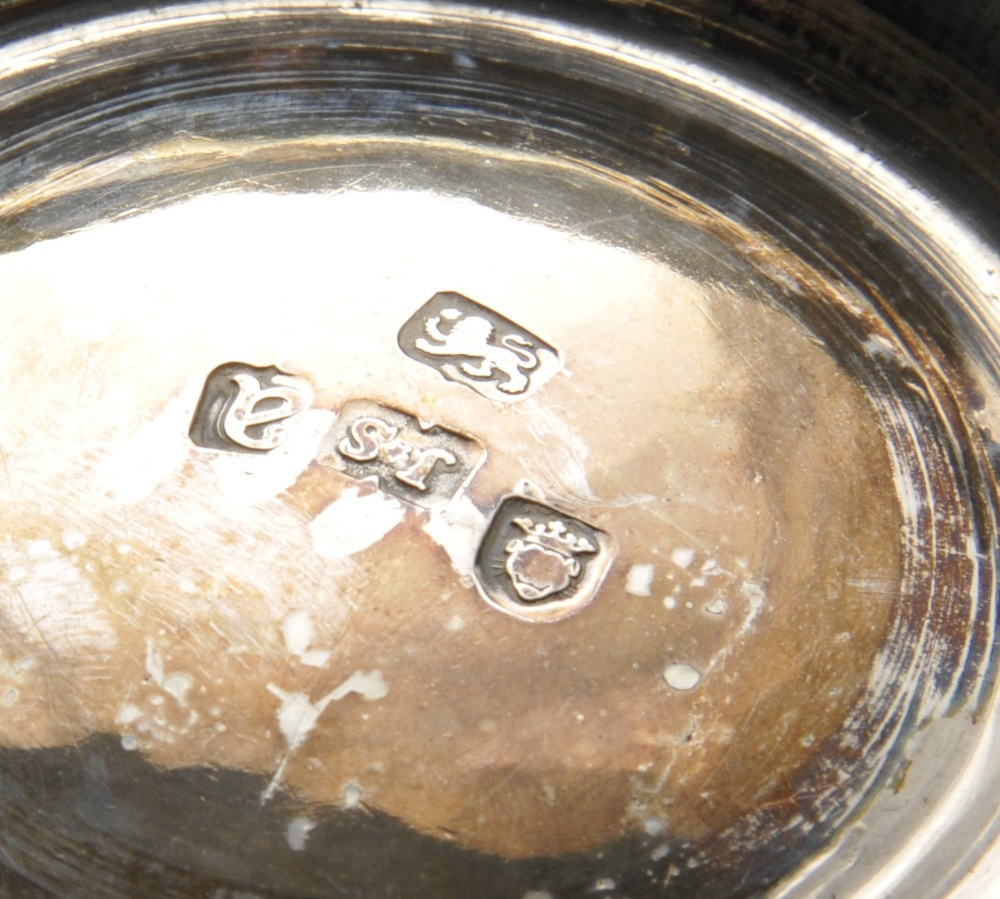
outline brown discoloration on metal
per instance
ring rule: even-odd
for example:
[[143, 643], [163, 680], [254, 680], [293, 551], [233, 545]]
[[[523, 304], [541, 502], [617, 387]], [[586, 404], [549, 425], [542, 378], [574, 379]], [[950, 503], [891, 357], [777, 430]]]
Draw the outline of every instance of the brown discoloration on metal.
[[[11, 647], [39, 661], [0, 731], [11, 746], [61, 745], [102, 730], [134, 739], [145, 758], [164, 768], [211, 764], [273, 777], [307, 803], [342, 805], [348, 784], [360, 788], [363, 804], [463, 846], [514, 858], [592, 851], [649, 827], [671, 841], [692, 841], [726, 859], [752, 849], [754, 817], [776, 831], [799, 816], [818, 820], [883, 757], [893, 735], [864, 713], [879, 697], [867, 692], [891, 642], [901, 653], [901, 677], [884, 688], [888, 701], [908, 683], [923, 623], [956, 653], [971, 613], [963, 602], [941, 603], [943, 583], [960, 597], [975, 564], [962, 553], [968, 524], [940, 466], [928, 469], [927, 487], [945, 520], [933, 523], [927, 507], [904, 516], [887, 441], [894, 420], [836, 342], [826, 342], [829, 310], [851, 308], [850, 292], [744, 232], [720, 235], [762, 271], [783, 271], [809, 328], [782, 311], [791, 298], [695, 282], [650, 261], [623, 263], [621, 294], [566, 308], [532, 282], [511, 291], [512, 317], [557, 340], [570, 369], [514, 408], [501, 409], [398, 358], [381, 356], [411, 305], [344, 304], [386, 339], [359, 350], [349, 339], [327, 346], [344, 327], [336, 309], [326, 311], [324, 337], [281, 366], [316, 386], [315, 409], [328, 414], [372, 390], [365, 365], [388, 363], [378, 400], [477, 437], [490, 454], [461, 497], [485, 520], [512, 491], [560, 508], [610, 535], [618, 552], [595, 600], [574, 617], [542, 627], [515, 620], [486, 605], [462, 567], [434, 537], [433, 513], [404, 506], [386, 534], [340, 558], [315, 541], [314, 524], [343, 500], [381, 498], [375, 485], [350, 479], [313, 457], [266, 496], [247, 501], [224, 480], [242, 473], [222, 456], [190, 449], [146, 496], [117, 504], [100, 496], [74, 524], [90, 535], [85, 546], [64, 552], [107, 616], [116, 639], [113, 648], [49, 645], [29, 628], [12, 631]], [[212, 341], [197, 335], [190, 359], [161, 361], [135, 385], [136, 428], [165, 414], [162, 383], [177, 385], [218, 361]], [[68, 525], [51, 510], [43, 476], [43, 501], [0, 512], [8, 539], [22, 554], [33, 539], [59, 540]], [[81, 450], [65, 468], [88, 484], [119, 421], [97, 408], [97, 422], [77, 422], [67, 446], [95, 431], [97, 450]], [[126, 328], [86, 361], [93, 383], [111, 383], [139, 359]], [[931, 528], [953, 553], [929, 570], [901, 537], [901, 527]], [[283, 733], [279, 692], [299, 695], [320, 712], [296, 740]], [[310, 649], [330, 655], [321, 661], [290, 650], [282, 630], [290, 614], [311, 615]], [[375, 670], [389, 690], [378, 700], [354, 693], [324, 702], [355, 673]], [[875, 332], [896, 347], [898, 340], [873, 312], [844, 313], [855, 342]], [[673, 664], [690, 665], [700, 678], [690, 691], [671, 688], [663, 672]], [[629, 593], [629, 573], [635, 565], [652, 565], [650, 596]], [[36, 396], [42, 420], [63, 427], [61, 396]], [[182, 702], [165, 685], [176, 672], [193, 679]], [[477, 536], [471, 524], [455, 538], [474, 552]], [[85, 354], [67, 338], [66, 355], [82, 368]], [[267, 341], [246, 327], [255, 359]], [[320, 314], [304, 299], [301, 316]]]
[[[523, 411], [483, 417], [477, 397], [456, 397], [447, 419], [494, 449], [469, 492], [485, 511], [511, 490], [512, 471], [613, 537], [621, 550], [600, 594], [583, 613], [553, 626], [533, 627], [490, 609], [425, 530], [429, 513], [410, 509], [384, 538], [339, 563], [318, 559], [309, 541], [310, 522], [359, 484], [314, 461], [284, 491], [261, 507], [263, 516], [254, 527], [202, 518], [204, 532], [154, 527], [168, 507], [177, 518], [210, 508], [216, 488], [208, 458], [193, 460], [129, 514], [129, 531], [105, 516], [106, 538], [90, 542], [74, 558], [114, 621], [117, 645], [106, 662], [116, 673], [59, 710], [60, 731], [11, 731], [21, 745], [44, 745], [103, 729], [136, 735], [142, 754], [162, 766], [212, 764], [270, 775], [288, 754], [281, 782], [309, 801], [340, 804], [347, 783], [360, 785], [366, 803], [429, 833], [447, 833], [464, 845], [514, 857], [587, 851], [660, 819], [670, 839], [706, 840], [757, 806], [784, 808], [790, 778], [838, 728], [862, 689], [894, 608], [899, 571], [899, 514], [881, 433], [862, 394], [825, 354], [773, 312], [709, 294], [674, 309], [661, 327], [635, 327], [668, 297], [654, 294], [601, 325], [601, 346], [629, 345], [615, 370], [578, 368], [572, 378], [557, 379]], [[380, 671], [389, 693], [375, 702], [353, 693], [326, 706], [300, 744], [291, 750], [278, 725], [280, 703], [267, 684], [317, 703], [357, 671]], [[280, 632], [284, 616], [304, 607], [315, 619], [312, 646], [332, 653], [325, 667], [313, 667], [287, 652]], [[183, 705], [149, 675], [149, 647], [162, 659], [163, 673], [186, 672], [194, 681]], [[582, 321], [559, 335], [568, 358], [585, 359], [596, 350], [593, 328]], [[697, 689], [680, 693], [664, 683], [663, 670], [678, 661], [702, 673]], [[633, 564], [653, 564], [652, 596], [634, 596], [625, 588]], [[127, 703], [152, 725], [146, 735], [116, 720]], [[682, 546], [696, 551], [687, 569], [670, 558]], [[604, 394], [627, 383], [628, 402], [608, 403]], [[38, 518], [22, 534], [49, 532]], [[584, 440], [588, 454], [574, 457], [574, 440]], [[704, 609], [717, 599], [725, 605], [722, 615]]]
[[[285, 492], [286, 502], [300, 510], [308, 518], [312, 519], [343, 493], [344, 489], [357, 484], [328, 464], [314, 460]], [[357, 488], [367, 494], [377, 491], [377, 487], [367, 483]]]
[[[977, 688], [994, 590], [991, 509], [997, 504], [983, 443], [969, 413], [986, 401], [950, 356], [965, 354], [960, 330], [932, 318], [950, 247], [907, 232], [905, 200], [882, 196], [869, 160], [839, 160], [834, 143], [798, 135], [769, 105], [766, 113], [690, 72], [676, 96], [669, 72], [639, 46], [576, 46], [508, 23], [476, 44], [492, 48], [476, 79], [459, 78], [446, 47], [462, 47], [473, 19], [451, 20], [438, 53], [423, 18], [393, 22], [393, 47], [371, 43], [365, 16], [303, 9], [269, 48], [237, 10], [200, 27], [215, 27], [212, 60], [220, 71], [264, 71], [324, 103], [323, 136], [278, 140], [296, 106], [280, 101], [246, 126], [231, 81], [206, 82], [196, 119], [220, 140], [180, 136], [159, 147], [143, 146], [150, 135], [189, 126], [191, 110], [183, 96], [132, 122], [125, 96], [134, 84], [159, 85], [164, 97], [201, 79], [208, 65], [193, 44], [184, 43], [182, 16], [153, 35], [120, 30], [93, 68], [95, 43], [56, 47], [35, 92], [30, 69], [12, 70], [11, 133], [24, 129], [39, 152], [6, 160], [11, 189], [0, 203], [14, 219], [0, 240], [8, 250], [79, 227], [87, 215], [115, 215], [218, 189], [350, 193], [357, 175], [366, 203], [325, 210], [318, 250], [307, 230], [283, 246], [294, 261], [263, 291], [241, 278], [254, 254], [239, 246], [223, 282], [169, 283], [162, 296], [135, 290], [161, 274], [167, 252], [146, 259], [145, 270], [105, 309], [120, 260], [73, 268], [72, 301], [37, 274], [4, 283], [16, 300], [0, 308], [0, 371], [10, 396], [0, 421], [9, 506], [0, 507], [0, 742], [25, 747], [64, 745], [105, 731], [161, 767], [219, 766], [278, 780], [309, 804], [335, 805], [357, 784], [366, 806], [426, 833], [511, 858], [601, 850], [621, 836], [645, 833], [705, 850], [717, 871], [752, 871], [800, 845], [807, 826], [828, 835], [859, 800], [910, 724]], [[463, 497], [464, 523], [380, 502], [372, 485], [349, 484], [314, 461], [268, 482], [267, 468], [178, 449], [165, 400], [182, 402], [187, 379], [229, 358], [270, 360], [311, 379], [319, 411], [383, 389], [388, 403], [481, 437], [492, 456]], [[599, 596], [580, 615], [540, 628], [499, 616], [474, 591], [462, 542], [476, 540], [476, 517], [516, 490], [593, 523], [620, 549]], [[568, 370], [518, 409], [501, 413], [406, 366], [394, 353], [394, 335], [416, 303], [433, 291], [456, 287], [553, 341]], [[874, 58], [885, 96], [913, 97], [942, 81], [913, 72], [892, 77], [896, 36], [875, 34], [850, 42], [843, 3], [830, 16], [767, 1], [748, 3], [734, 20], [679, 6], [678, 49], [698, 43], [850, 52], [811, 72], [808, 84]], [[368, 230], [378, 271], [353, 272], [353, 232], [385, 186], [471, 197], [525, 221], [555, 221], [570, 232], [479, 240], [459, 204], [413, 214], [407, 234], [392, 210]], [[386, 64], [442, 107], [467, 100], [469, 117], [423, 115], [411, 123], [419, 141], [372, 139], [384, 125], [385, 106], [366, 102]], [[910, 126], [973, 134], [971, 103], [938, 91], [934, 126], [900, 118], [900, 141], [917, 150], [906, 165], [920, 169], [928, 139]], [[380, 533], [357, 546], [317, 539], [317, 524], [352, 508]], [[141, 476], [150, 444], [178, 455], [145, 494], [142, 476], [94, 486], [108, 475], [106, 464]], [[323, 258], [345, 247], [332, 284], [330, 266], [299, 280], [306, 245]], [[358, 672], [377, 672], [386, 695], [336, 694]], [[483, 99], [522, 104], [517, 122], [476, 108]], [[456, 143], [471, 139], [506, 147], [487, 160]], [[318, 715], [288, 723], [284, 695]], [[669, 665], [696, 672], [686, 689], [663, 675]], [[633, 566], [651, 566], [650, 592], [634, 588]], [[88, 110], [88, 128], [75, 135], [74, 101]], [[170, 71], [160, 65], [158, 46], [172, 46]], [[878, 242], [907, 245], [883, 260]], [[578, 241], [579, 234], [646, 255]], [[731, 26], [750, 27], [751, 40], [736, 39]], [[130, 39], [129, 67], [114, 67]]]

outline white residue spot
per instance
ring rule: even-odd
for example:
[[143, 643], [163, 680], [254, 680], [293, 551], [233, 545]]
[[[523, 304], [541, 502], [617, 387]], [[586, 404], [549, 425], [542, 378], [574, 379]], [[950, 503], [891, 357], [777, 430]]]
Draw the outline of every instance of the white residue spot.
[[286, 649], [290, 653], [297, 656], [301, 656], [307, 651], [314, 639], [314, 626], [311, 616], [308, 611], [299, 611], [289, 614], [283, 621], [283, 632]]
[[151, 640], [146, 639], [146, 655], [145, 664], [147, 675], [155, 684], [162, 686], [164, 681], [164, 663], [162, 655], [155, 649]]
[[356, 671], [326, 697], [326, 701], [338, 701], [351, 693], [356, 693], [366, 700], [379, 700], [389, 693], [388, 687], [381, 672], [376, 670], [371, 672]]
[[28, 557], [32, 559], [38, 559], [48, 556], [52, 551], [53, 547], [49, 540], [33, 540], [28, 543], [26, 548]]
[[357, 488], [349, 488], [314, 519], [309, 526], [316, 553], [327, 559], [343, 558], [367, 549], [379, 541], [403, 520], [406, 512], [400, 503], [382, 493], [374, 492], [362, 496]]
[[592, 892], [606, 892], [614, 890], [616, 886], [616, 882], [610, 878], [599, 878], [592, 887]]
[[327, 664], [332, 654], [329, 650], [315, 649], [309, 649], [315, 637], [315, 628], [311, 617], [308, 611], [298, 611], [290, 614], [285, 618], [282, 627], [286, 649], [290, 654], [298, 656], [303, 664], [313, 667], [322, 668]]
[[672, 610], [676, 608], [677, 602], [675, 598], [670, 596], [664, 598], [663, 603], [664, 607], [669, 610]]
[[661, 818], [651, 817], [644, 820], [643, 825], [644, 832], [648, 835], [655, 836], [663, 832], [666, 826], [666, 824]]
[[761, 612], [766, 601], [766, 595], [762, 586], [754, 581], [747, 580], [741, 584], [740, 592], [748, 602], [749, 608], [743, 624], [738, 632], [737, 637], [744, 635], [751, 627]]
[[125, 704], [119, 711], [116, 717], [116, 722], [125, 725], [131, 724], [138, 720], [142, 715], [141, 710], [133, 704]]
[[727, 611], [728, 607], [727, 602], [720, 596], [718, 596], [704, 606], [705, 611], [713, 615], [721, 616]]
[[286, 838], [289, 846], [293, 851], [300, 852], [304, 850], [310, 834], [315, 827], [315, 822], [308, 818], [303, 816], [299, 816], [289, 821], [286, 830]]
[[874, 332], [864, 341], [863, 345], [872, 358], [878, 358], [880, 357], [892, 360], [902, 359], [902, 355], [896, 346], [883, 335]]
[[282, 701], [277, 714], [279, 727], [287, 745], [287, 749], [280, 761], [277, 769], [266, 789], [261, 793], [261, 803], [269, 801], [279, 787], [286, 766], [291, 756], [304, 742], [314, 728], [321, 714], [331, 702], [338, 701], [354, 692], [368, 700], [382, 699], [389, 691], [380, 670], [370, 672], [357, 671], [332, 691], [314, 703], [303, 692], [289, 692], [269, 683], [266, 688]]
[[135, 751], [140, 747], [137, 738], [131, 734], [126, 734], [121, 737], [121, 747], [127, 751]]
[[334, 412], [320, 409], [308, 409], [296, 418], [287, 420], [288, 434], [279, 448], [263, 454], [223, 453], [212, 459], [210, 463], [221, 493], [232, 504], [246, 507], [268, 501], [290, 487], [316, 455], [322, 442], [337, 418]]
[[681, 663], [668, 666], [663, 673], [663, 678], [669, 687], [682, 691], [687, 691], [696, 687], [701, 678], [699, 671], [690, 665]]
[[317, 650], [306, 651], [301, 655], [300, 659], [303, 664], [312, 667], [322, 668], [327, 665], [332, 654], [330, 650]]
[[348, 809], [355, 808], [360, 804], [364, 794], [362, 789], [357, 783], [348, 783], [344, 789], [342, 802], [342, 806]]
[[465, 623], [464, 621], [458, 614], [454, 615], [446, 622], [445, 627], [449, 632], [456, 633], [464, 629]]
[[7, 578], [10, 582], [15, 583], [24, 580], [29, 574], [28, 569], [20, 565], [11, 565], [7, 571]]
[[486, 529], [487, 523], [486, 518], [467, 496], [460, 496], [444, 507], [431, 513], [423, 528], [430, 538], [445, 550], [451, 560], [452, 566], [459, 575], [470, 576], [473, 571], [476, 554]]
[[163, 684], [163, 689], [169, 694], [175, 698], [179, 704], [185, 705], [187, 700], [187, 695], [193, 685], [193, 679], [191, 675], [180, 672], [174, 672], [165, 677]]
[[7, 708], [11, 707], [16, 704], [19, 698], [19, 692], [16, 688], [8, 687], [0, 698], [0, 706]]
[[675, 548], [671, 554], [671, 561], [680, 568], [685, 569], [691, 565], [695, 557], [696, 553], [694, 549], [688, 548]]
[[64, 547], [68, 550], [73, 551], [81, 548], [86, 544], [88, 539], [86, 535], [81, 532], [72, 530], [65, 532], [62, 536], [62, 542]]
[[290, 750], [298, 748], [315, 726], [320, 715], [328, 703], [326, 699], [314, 704], [305, 693], [284, 691], [272, 684], [267, 684], [268, 690], [281, 700], [281, 705], [278, 711], [278, 725]]
[[659, 861], [668, 856], [670, 851], [668, 844], [661, 844], [652, 851], [650, 855], [651, 860], [655, 862]]
[[651, 595], [651, 590], [654, 573], [654, 565], [646, 563], [634, 564], [629, 571], [627, 576], [625, 589], [629, 594], [637, 596], [647, 596]]

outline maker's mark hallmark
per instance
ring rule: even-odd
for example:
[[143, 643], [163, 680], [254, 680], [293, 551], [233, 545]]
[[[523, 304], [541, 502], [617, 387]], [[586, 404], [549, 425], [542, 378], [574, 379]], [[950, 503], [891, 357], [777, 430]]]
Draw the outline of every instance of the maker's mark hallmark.
[[485, 453], [478, 441], [440, 426], [423, 424], [405, 412], [367, 400], [354, 400], [343, 405], [333, 428], [324, 441], [319, 455], [322, 460], [332, 460], [334, 467], [357, 479], [375, 478], [382, 490], [422, 507], [431, 509], [446, 505], [482, 463]]
[[446, 379], [465, 385], [488, 399], [504, 403], [511, 403], [527, 397], [555, 375], [563, 367], [558, 351], [540, 338], [490, 309], [458, 293], [442, 292], [436, 294], [403, 325], [398, 336], [398, 345], [407, 356], [435, 369]]
[[242, 363], [234, 362], [220, 365], [209, 374], [192, 420], [189, 435], [194, 443], [204, 448], [243, 453], [266, 453], [281, 447], [288, 435], [291, 421], [307, 409], [312, 401], [312, 388], [304, 380], [284, 373], [275, 367], [257, 367]]
[[480, 590], [491, 604], [521, 619], [533, 621], [554, 621], [577, 612], [595, 597], [610, 565], [612, 553], [610, 541], [604, 533], [580, 520], [545, 505], [520, 497], [507, 497], [493, 516], [477, 555], [474, 571]]

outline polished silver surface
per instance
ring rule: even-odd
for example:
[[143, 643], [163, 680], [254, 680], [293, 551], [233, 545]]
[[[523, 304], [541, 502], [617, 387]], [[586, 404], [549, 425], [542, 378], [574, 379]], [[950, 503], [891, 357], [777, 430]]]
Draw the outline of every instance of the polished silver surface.
[[[0, 64], [0, 373], [7, 390], [0, 420], [0, 624], [0, 823], [5, 867], [42, 896], [462, 897], [984, 896], [997, 861], [995, 650], [998, 239], [984, 211], [993, 184], [950, 142], [935, 108], [909, 133], [888, 90], [856, 116], [819, 63], [799, 80], [768, 77], [762, 56], [740, 55], [723, 19], [669, 5], [647, 21], [606, 7], [508, 8], [398, 0], [357, 3], [213, 1], [152, 7], [77, 7], [66, 18], [7, 28]], [[893, 59], [895, 84], [942, 79], [919, 56]], [[980, 108], [956, 87], [955, 108]], [[898, 152], [901, 132], [921, 151]]]

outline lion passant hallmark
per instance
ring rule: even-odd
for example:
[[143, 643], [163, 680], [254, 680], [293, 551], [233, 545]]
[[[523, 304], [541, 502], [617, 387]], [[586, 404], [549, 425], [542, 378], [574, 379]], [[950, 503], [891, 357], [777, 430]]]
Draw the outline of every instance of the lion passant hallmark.
[[478, 552], [475, 567], [476, 580], [482, 593], [496, 607], [524, 620], [553, 621], [574, 613], [588, 604], [596, 595], [611, 562], [612, 548], [607, 535], [591, 525], [544, 504], [519, 496], [504, 499], [494, 514]]
[[407, 356], [436, 370], [446, 379], [459, 383], [496, 402], [513, 403], [528, 396], [553, 377], [563, 366], [557, 349], [532, 333], [490, 309], [456, 292], [438, 292], [408, 320], [399, 331], [398, 345]]

